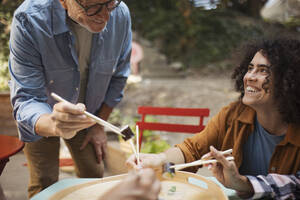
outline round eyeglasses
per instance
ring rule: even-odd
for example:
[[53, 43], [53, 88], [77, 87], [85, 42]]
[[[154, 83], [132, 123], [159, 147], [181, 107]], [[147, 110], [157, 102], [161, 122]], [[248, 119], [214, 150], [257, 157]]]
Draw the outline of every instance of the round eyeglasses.
[[110, 0], [106, 2], [102, 3], [99, 3], [92, 5], [86, 7], [81, 4], [79, 0], [75, 0], [78, 5], [84, 10], [87, 16], [93, 16], [98, 14], [103, 9], [104, 5], [109, 12], [113, 10], [117, 7], [118, 7], [121, 2], [121, 0]]

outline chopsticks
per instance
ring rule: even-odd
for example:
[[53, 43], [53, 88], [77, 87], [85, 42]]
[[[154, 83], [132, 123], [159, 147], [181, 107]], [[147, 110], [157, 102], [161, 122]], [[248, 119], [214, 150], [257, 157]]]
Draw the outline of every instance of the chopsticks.
[[139, 153], [140, 149], [139, 148], [139, 128], [137, 124], [136, 127], [136, 141], [137, 155], [137, 164], [139, 165], [140, 164]]
[[[87, 117], [91, 118], [97, 122], [95, 123], [97, 123], [110, 129], [117, 134], [123, 136], [121, 137], [125, 137], [125, 135], [121, 133], [121, 130], [117, 127], [116, 127], [113, 125], [92, 114], [86, 111], [84, 111], [84, 113]], [[69, 102], [66, 100], [54, 93], [51, 93], [51, 96], [56, 100], [60, 102]]]
[[[215, 159], [210, 159], [206, 158], [208, 159], [203, 160], [205, 159], [198, 160], [190, 163], [179, 164], [168, 167], [172, 169], [173, 167], [176, 171], [177, 170], [183, 169], [189, 167], [202, 165], [207, 164], [217, 163], [218, 161]], [[223, 155], [232, 153], [232, 149], [229, 149], [220, 153], [223, 154]], [[232, 156], [228, 156], [230, 157], [226, 157], [226, 160], [230, 161], [234, 160], [234, 157]]]
[[136, 147], [135, 149], [132, 139], [132, 137], [129, 141], [129, 142], [131, 146], [133, 153], [134, 153], [137, 160], [137, 164], [139, 165], [140, 164], [139, 155], [139, 129], [137, 124], [136, 127]]

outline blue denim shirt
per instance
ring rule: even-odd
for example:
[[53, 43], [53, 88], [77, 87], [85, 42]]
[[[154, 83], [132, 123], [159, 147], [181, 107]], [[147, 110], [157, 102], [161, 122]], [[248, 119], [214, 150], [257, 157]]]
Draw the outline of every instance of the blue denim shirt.
[[[80, 85], [80, 75], [77, 56], [74, 43], [75, 39], [66, 22], [66, 12], [63, 8], [58, 0], [26, 0], [15, 12], [11, 27], [9, 67], [11, 78], [10, 86], [14, 117], [17, 122], [21, 140], [29, 142], [38, 140], [42, 137], [36, 134], [34, 128], [37, 119], [43, 114], [52, 112], [52, 108], [56, 101], [50, 96], [50, 92], [54, 92], [71, 102], [76, 103], [79, 95]], [[111, 12], [109, 21], [103, 31], [99, 33], [93, 34], [89, 71], [85, 103], [88, 111], [95, 114], [97, 113], [103, 103], [113, 108], [123, 98], [123, 90], [130, 71], [131, 37], [132, 39], [130, 14], [126, 5], [122, 2], [116, 9]]]

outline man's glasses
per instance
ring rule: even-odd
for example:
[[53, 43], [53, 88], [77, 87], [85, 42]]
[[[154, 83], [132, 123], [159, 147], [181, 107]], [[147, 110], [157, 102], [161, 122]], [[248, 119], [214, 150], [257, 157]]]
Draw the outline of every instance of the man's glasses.
[[106, 2], [102, 3], [99, 3], [85, 7], [81, 4], [79, 0], [75, 0], [80, 7], [84, 10], [87, 16], [93, 16], [99, 13], [103, 9], [104, 5], [108, 11], [111, 11], [115, 9], [121, 2], [121, 0], [110, 0]]

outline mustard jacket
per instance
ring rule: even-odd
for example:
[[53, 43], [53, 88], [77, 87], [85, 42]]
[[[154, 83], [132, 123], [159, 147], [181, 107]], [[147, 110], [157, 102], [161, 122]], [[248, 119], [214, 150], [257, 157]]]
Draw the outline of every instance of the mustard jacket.
[[[238, 101], [231, 104], [221, 109], [221, 111], [209, 121], [205, 129], [201, 132], [190, 138], [185, 139], [183, 143], [175, 145], [180, 148], [184, 155], [186, 164], [187, 163], [198, 160], [206, 153], [209, 152], [209, 146], [212, 145], [218, 149], [223, 151], [232, 148], [236, 164], [238, 168], [241, 166], [243, 158], [243, 146], [247, 140], [248, 136], [253, 133], [256, 113], [253, 109], [245, 105]], [[286, 136], [276, 147], [271, 158], [269, 168], [269, 173], [288, 174], [296, 174], [296, 172], [300, 170], [300, 124], [289, 124]], [[196, 172], [198, 167], [193, 167], [186, 170]]]

